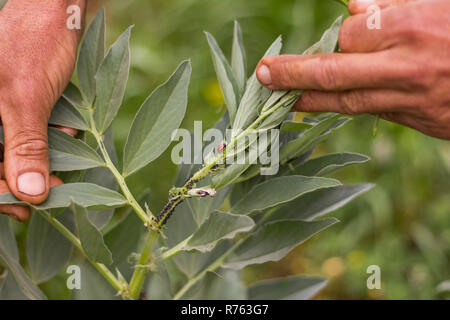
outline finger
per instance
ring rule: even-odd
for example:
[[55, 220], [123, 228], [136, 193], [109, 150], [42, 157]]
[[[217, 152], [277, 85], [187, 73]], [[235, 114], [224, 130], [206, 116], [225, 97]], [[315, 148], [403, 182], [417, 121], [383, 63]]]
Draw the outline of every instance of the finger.
[[62, 180], [58, 177], [54, 175], [50, 175], [50, 186], [51, 188], [56, 186], [64, 184]]
[[69, 134], [69, 135], [76, 136], [78, 132], [78, 130], [73, 128], [67, 127], [56, 125], [50, 125], [48, 126], [54, 127], [60, 130]]
[[[28, 219], [30, 215], [30, 210], [27, 206], [15, 205], [3, 204], [1, 205], [0, 206], [0, 212], [1, 214], [5, 214], [16, 220], [20, 221], [24, 221]], [[6, 182], [2, 180], [0, 180], [0, 194], [7, 193], [11, 192]]]
[[349, 12], [353, 15], [367, 13], [367, 11], [370, 7], [375, 5], [376, 6], [381, 9], [386, 8], [391, 6], [395, 6], [402, 5], [407, 3], [417, 1], [415, 0], [351, 0], [348, 6]]
[[391, 122], [397, 123], [414, 129], [420, 131], [426, 135], [446, 140], [450, 140], [450, 135], [448, 131], [448, 127], [447, 123], [440, 125], [434, 120], [426, 119], [422, 117], [413, 114], [393, 112], [389, 112], [387, 113], [381, 113], [380, 116], [381, 118]]
[[[339, 47], [342, 52], [347, 53], [359, 53], [380, 51], [391, 47], [395, 44], [396, 38], [391, 35], [395, 29], [390, 27], [378, 28], [369, 27], [368, 24], [369, 15], [356, 15], [348, 18], [344, 21], [339, 31]], [[380, 13], [380, 21], [383, 21], [385, 26], [392, 22], [391, 16]]]
[[1, 115], [4, 129], [5, 149], [4, 158], [5, 174], [6, 180], [11, 191], [18, 199], [34, 204], [38, 204], [42, 202], [47, 198], [49, 190], [49, 155], [47, 139], [47, 125], [50, 112], [50, 108], [44, 108], [39, 103], [33, 104], [34, 97], [25, 97], [30, 100], [30, 104], [26, 105], [22, 104], [8, 103], [1, 104]]
[[393, 90], [371, 89], [356, 90], [336, 92], [306, 91], [304, 92], [294, 106], [293, 111], [314, 112], [333, 112], [352, 115], [367, 113], [376, 114], [384, 112], [402, 112], [408, 109], [408, 105], [414, 105], [415, 96], [398, 91]]
[[403, 74], [399, 68], [400, 64], [393, 63], [390, 52], [387, 51], [364, 54], [359, 53], [349, 54], [340, 53], [326, 54], [321, 54], [309, 56], [305, 55], [285, 55], [263, 58], [260, 62], [257, 68], [257, 78], [262, 84], [272, 90], [285, 89], [305, 89], [329, 91], [345, 90], [359, 88], [387, 87], [389, 85], [394, 85], [399, 81], [395, 78]]
[[[26, 206], [18, 205], [2, 204], [0, 207], [0, 214], [5, 214], [16, 220], [21, 221], [25, 221], [29, 219], [31, 212], [30, 208]], [[0, 180], [0, 194], [7, 193], [11, 192], [6, 182], [7, 181]], [[64, 183], [57, 177], [51, 174], [50, 179], [50, 186], [53, 187]], [[0, 164], [0, 171], [3, 171], [3, 164]]]
[[427, 132], [430, 131], [419, 121], [414, 117], [410, 115], [404, 113], [392, 112], [385, 112], [387, 113], [382, 113], [381, 112], [380, 117], [385, 120], [415, 129], [424, 133], [428, 135], [433, 135]]

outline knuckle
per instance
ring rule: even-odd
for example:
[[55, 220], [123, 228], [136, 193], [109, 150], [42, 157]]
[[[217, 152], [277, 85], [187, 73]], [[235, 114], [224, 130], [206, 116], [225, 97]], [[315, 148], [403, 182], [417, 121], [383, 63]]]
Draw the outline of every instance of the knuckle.
[[395, 33], [401, 36], [402, 39], [408, 41], [413, 41], [422, 39], [424, 32], [423, 28], [415, 19], [411, 18], [403, 18], [405, 19], [401, 19], [397, 20], [396, 32]]
[[339, 84], [337, 77], [337, 63], [335, 59], [330, 59], [330, 60], [322, 64], [320, 68], [315, 72], [315, 81], [318, 87], [322, 90], [327, 91], [337, 89]]
[[364, 105], [364, 100], [362, 95], [356, 91], [352, 90], [354, 91], [350, 91], [339, 94], [338, 97], [339, 105], [343, 113], [350, 115], [354, 115], [358, 113], [359, 107], [360, 105]]
[[302, 109], [301, 110], [307, 111], [313, 109], [314, 105], [313, 93], [311, 92], [304, 92], [301, 96], [297, 104], [298, 107]]
[[345, 19], [339, 31], [338, 38], [339, 48], [340, 48], [342, 52], [347, 52], [351, 51], [352, 47], [352, 44], [351, 39], [352, 41], [351, 31], [350, 31], [352, 27], [351, 18]]
[[406, 72], [405, 77], [411, 88], [421, 90], [427, 90], [433, 88], [435, 84], [435, 80], [437, 79], [436, 72], [433, 67], [432, 64], [428, 63], [417, 62], [411, 64]]
[[47, 138], [41, 134], [30, 132], [24, 132], [15, 136], [10, 147], [14, 152], [16, 156], [30, 160], [40, 160], [47, 159], [49, 154], [47, 140]]
[[277, 77], [278, 81], [277, 81], [281, 86], [285, 87], [289, 87], [291, 86], [294, 81], [295, 83], [296, 75], [297, 65], [292, 65], [289, 63], [282, 63]]

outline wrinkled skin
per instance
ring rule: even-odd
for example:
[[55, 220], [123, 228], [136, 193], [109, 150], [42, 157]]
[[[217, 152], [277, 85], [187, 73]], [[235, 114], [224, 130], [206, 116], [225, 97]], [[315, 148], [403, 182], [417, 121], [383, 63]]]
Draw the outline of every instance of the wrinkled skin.
[[[322, 54], [312, 56], [286, 55], [265, 58], [258, 64], [257, 75], [261, 83], [271, 89], [307, 89], [295, 106], [293, 110], [308, 112], [335, 112], [352, 115], [365, 113], [380, 114], [382, 118], [405, 125], [437, 138], [450, 139], [450, 0], [413, 1], [399, 0], [358, 1], [354, 0], [349, 3], [349, 10], [352, 16], [345, 20], [339, 34], [339, 43], [342, 53]], [[368, 29], [366, 22], [370, 14], [366, 13], [367, 7], [375, 3], [382, 9], [380, 13], [381, 29]]]
[[[0, 13], [0, 114], [5, 136], [4, 161], [0, 166], [0, 193], [13, 192], [18, 199], [35, 204], [41, 203], [47, 198], [50, 187], [62, 183], [58, 178], [50, 176], [49, 169], [47, 134], [48, 121], [52, 109], [70, 80], [74, 68], [78, 43], [82, 30], [69, 30], [65, 24], [69, 15], [66, 11], [69, 5], [78, 5], [84, 15], [85, 0], [49, 0], [45, 1], [25, 0], [9, 0]], [[12, 205], [0, 205], [0, 211], [22, 221], [29, 218], [30, 212], [27, 207]], [[67, 133], [76, 134], [75, 130], [68, 128], [61, 128]]]

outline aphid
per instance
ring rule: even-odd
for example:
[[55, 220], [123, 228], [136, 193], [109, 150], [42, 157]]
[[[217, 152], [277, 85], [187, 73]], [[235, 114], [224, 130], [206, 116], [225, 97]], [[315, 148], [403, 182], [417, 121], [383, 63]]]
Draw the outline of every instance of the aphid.
[[227, 146], [225, 145], [227, 144], [223, 143], [219, 145], [217, 149], [217, 150], [219, 153]]

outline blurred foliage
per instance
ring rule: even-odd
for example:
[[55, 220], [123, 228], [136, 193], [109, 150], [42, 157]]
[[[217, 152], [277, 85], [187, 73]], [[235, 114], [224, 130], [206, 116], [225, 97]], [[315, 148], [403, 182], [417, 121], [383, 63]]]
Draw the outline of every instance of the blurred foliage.
[[[343, 170], [337, 177], [347, 183], [372, 182], [378, 186], [334, 214], [343, 221], [291, 253], [281, 261], [247, 268], [244, 274], [247, 283], [267, 278], [296, 274], [319, 274], [330, 278], [329, 286], [317, 297], [323, 299], [421, 299], [449, 298], [448, 292], [439, 293], [436, 287], [450, 276], [450, 142], [427, 137], [410, 129], [380, 120], [377, 137], [371, 136], [374, 117], [361, 115], [318, 148], [317, 153], [349, 151], [370, 155], [372, 162]], [[280, 33], [284, 36], [285, 52], [298, 53], [317, 40], [325, 28], [340, 14], [346, 14], [346, 9], [333, 0], [168, 0], [98, 0], [89, 2], [88, 21], [102, 5], [107, 9], [109, 40], [116, 38], [128, 25], [135, 24], [132, 37], [132, 70], [124, 104], [113, 126], [118, 150], [122, 150], [129, 126], [135, 113], [148, 94], [167, 77], [180, 61], [187, 58], [192, 59], [193, 69], [188, 110], [183, 126], [192, 130], [194, 120], [202, 120], [204, 130], [212, 126], [222, 113], [223, 100], [214, 73], [203, 31], [210, 31], [229, 55], [234, 18], [241, 23], [248, 52], [249, 71], [253, 70], [264, 50]], [[140, 173], [128, 178], [136, 193], [150, 186], [152, 207], [161, 208], [177, 170], [170, 160], [170, 149], [166, 153]], [[380, 265], [382, 290], [368, 290], [366, 285], [368, 265]], [[54, 283], [64, 278], [57, 278], [41, 286], [52, 297], [69, 297]]]

